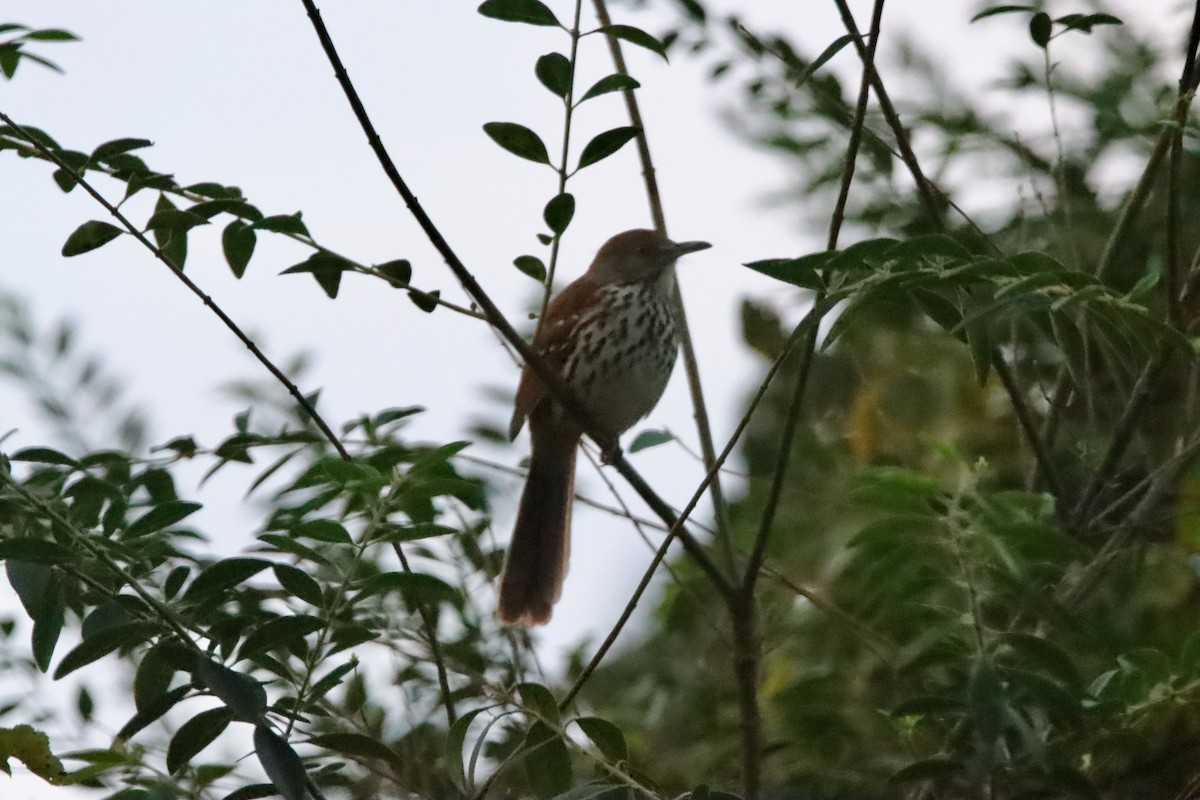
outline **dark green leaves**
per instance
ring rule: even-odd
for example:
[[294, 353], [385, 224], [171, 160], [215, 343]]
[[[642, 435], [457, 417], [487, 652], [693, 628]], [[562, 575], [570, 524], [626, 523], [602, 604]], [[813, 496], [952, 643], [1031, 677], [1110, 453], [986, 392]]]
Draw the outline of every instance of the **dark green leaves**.
[[222, 246], [225, 258], [235, 277], [239, 278], [243, 276], [254, 251], [256, 243], [256, 233], [250, 225], [241, 220], [234, 220], [225, 227], [222, 236]]
[[253, 738], [256, 754], [268, 777], [284, 800], [304, 800], [306, 794], [307, 774], [299, 757], [286, 741], [264, 725], [256, 725]]
[[517, 22], [541, 26], [560, 26], [559, 22], [548, 6], [538, 0], [487, 0], [478, 7], [478, 13], [484, 16], [504, 21]]
[[628, 748], [621, 730], [611, 722], [597, 717], [582, 717], [575, 720], [577, 724], [610, 763], [616, 764], [629, 760]]
[[311, 274], [329, 298], [335, 299], [338, 295], [342, 273], [356, 269], [354, 263], [342, 257], [326, 252], [316, 252], [304, 261], [282, 271], [281, 274], [289, 274], [306, 273]]
[[517, 123], [499, 122], [488, 122], [483, 127], [485, 133], [504, 149], [520, 157], [538, 163], [549, 164], [549, 157], [545, 145], [537, 134], [528, 128]]
[[589, 88], [579, 100], [577, 104], [601, 95], [622, 90], [639, 88], [640, 84], [630, 76], [621, 74], [612, 74], [599, 80]]
[[531, 727], [524, 742], [525, 758], [525, 769], [528, 781], [535, 794], [540, 798], [551, 798], [564, 792], [570, 788], [572, 778], [569, 752], [566, 745], [554, 730], [545, 723], [537, 720]]
[[16, 537], [8, 539], [0, 539], [0, 560], [14, 560], [31, 564], [48, 565], [62, 564], [76, 559], [77, 555], [71, 550], [53, 541], [29, 537]]
[[71, 257], [85, 253], [98, 248], [111, 241], [125, 231], [107, 222], [93, 220], [85, 223], [80, 226], [69, 236], [64, 244], [61, 252], [64, 257]]
[[547, 275], [547, 270], [545, 265], [540, 258], [530, 255], [522, 255], [514, 259], [514, 265], [524, 274], [540, 282], [545, 282]]
[[197, 656], [193, 675], [197, 684], [206, 688], [230, 710], [233, 716], [241, 720], [251, 722], [259, 719], [266, 711], [267, 699], [265, 691], [261, 685], [249, 675], [243, 674], [202, 656]]
[[535, 73], [539, 81], [550, 91], [557, 96], [565, 99], [570, 92], [572, 81], [572, 69], [570, 61], [560, 53], [553, 52], [541, 56], [537, 61], [535, 67]]
[[120, 138], [103, 143], [95, 148], [90, 156], [93, 161], [105, 162], [116, 156], [135, 150], [152, 146], [153, 142], [147, 139], [133, 138]]
[[170, 773], [175, 773], [185, 766], [198, 754], [210, 744], [225, 730], [232, 718], [228, 709], [222, 707], [201, 712], [183, 724], [172, 738], [167, 752], [167, 767]]
[[970, 21], [972, 23], [993, 16], [1017, 12], [1033, 12], [1037, 10], [1035, 7], [1026, 5], [1002, 5], [988, 8], [982, 11], [973, 16]]
[[562, 193], [551, 199], [547, 204], [543, 213], [544, 220], [549, 228], [557, 235], [561, 236], [569, 225], [575, 212], [575, 200], [572, 194]]
[[1044, 49], [1048, 44], [1051, 37], [1052, 29], [1052, 20], [1045, 12], [1038, 12], [1031, 17], [1029, 25], [1030, 36], [1034, 43]]
[[399, 592], [410, 607], [425, 604], [434, 604], [446, 602], [456, 605], [461, 604], [462, 598], [458, 591], [443, 581], [431, 575], [419, 573], [397, 572], [378, 573], [362, 582], [357, 600], [378, 594]]
[[640, 128], [629, 126], [609, 130], [595, 136], [584, 148], [581, 154], [577, 169], [581, 169], [597, 162], [613, 154], [638, 134]]
[[129, 525], [125, 532], [125, 536], [131, 538], [156, 532], [176, 524], [203, 507], [198, 503], [176, 500], [171, 500], [157, 505], [144, 515]]
[[63, 658], [54, 674], [55, 680], [61, 679], [72, 672], [105, 656], [121, 647], [137, 644], [145, 641], [158, 630], [158, 625], [148, 622], [128, 622], [109, 626], [96, 636], [86, 639]]
[[15, 452], [11, 457], [12, 461], [48, 464], [73, 467], [77, 466], [76, 460], [67, 455], [48, 447], [28, 447]]
[[270, 561], [264, 559], [247, 557], [233, 557], [216, 562], [202, 571], [189, 587], [184, 596], [185, 600], [194, 601], [203, 599], [209, 595], [239, 584], [272, 565]]
[[248, 658], [282, 645], [286, 645], [309, 634], [322, 629], [327, 624], [322, 619], [307, 615], [280, 616], [263, 624], [245, 639], [239, 651], [239, 658]]
[[600, 28], [596, 31], [611, 37], [626, 41], [637, 46], [650, 50], [667, 60], [666, 49], [660, 41], [648, 33], [638, 28], [627, 25], [612, 25]]
[[664, 430], [646, 430], [638, 434], [629, 447], [629, 453], [634, 453], [654, 447], [674, 440], [675, 437], [669, 432]]
[[359, 759], [372, 760], [376, 759], [385, 761], [395, 768], [403, 768], [403, 764], [394, 750], [379, 740], [362, 734], [354, 733], [331, 733], [313, 737], [309, 740], [311, 744]]

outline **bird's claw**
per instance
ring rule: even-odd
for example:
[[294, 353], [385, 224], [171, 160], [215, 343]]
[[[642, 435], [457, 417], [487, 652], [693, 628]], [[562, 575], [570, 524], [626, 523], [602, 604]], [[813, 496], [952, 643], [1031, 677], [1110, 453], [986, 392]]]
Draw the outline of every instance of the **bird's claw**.
[[602, 465], [609, 466], [622, 458], [623, 454], [618, 441], [614, 440], [610, 442], [600, 444], [600, 460]]

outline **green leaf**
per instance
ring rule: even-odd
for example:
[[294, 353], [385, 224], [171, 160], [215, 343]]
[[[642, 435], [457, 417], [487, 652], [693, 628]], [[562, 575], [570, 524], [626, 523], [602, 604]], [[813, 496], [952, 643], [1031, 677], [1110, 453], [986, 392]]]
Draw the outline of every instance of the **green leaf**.
[[526, 737], [523, 749], [526, 753], [524, 763], [527, 778], [534, 794], [540, 798], [551, 798], [566, 791], [570, 788], [572, 777], [569, 752], [566, 745], [552, 729], [543, 722], [539, 721], [532, 725]]
[[596, 717], [582, 717], [574, 720], [591, 741], [601, 752], [610, 763], [615, 764], [628, 760], [629, 756], [626, 742], [622, 732], [617, 726], [606, 720]]
[[257, 235], [251, 225], [241, 220], [234, 220], [225, 227], [222, 236], [222, 246], [225, 258], [234, 276], [240, 279], [244, 274], [255, 248]]
[[186, 565], [181, 565], [172, 569], [169, 573], [163, 584], [163, 593], [166, 599], [172, 599], [178, 592], [191, 573], [191, 568]]
[[179, 500], [172, 500], [161, 503], [126, 527], [125, 538], [133, 538], [156, 532], [174, 525], [199, 510], [203, 504]]
[[34, 30], [24, 35], [24, 39], [40, 41], [51, 41], [62, 42], [79, 41], [79, 37], [68, 31], [61, 29], [42, 29], [40, 30]]
[[225, 730], [232, 718], [228, 709], [221, 707], [201, 712], [183, 724], [171, 739], [166, 760], [168, 771], [174, 775], [210, 744]]
[[307, 227], [302, 221], [300, 211], [290, 215], [276, 215], [265, 217], [252, 223], [255, 229], [263, 230], [285, 234], [299, 235], [307, 237], [309, 233]]
[[64, 244], [61, 252], [64, 257], [73, 257], [98, 248], [120, 236], [124, 231], [120, 228], [106, 222], [93, 220], [85, 223], [80, 226], [69, 236]]
[[146, 709], [138, 711], [117, 733], [115, 739], [120, 742], [127, 741], [139, 732], [162, 717], [192, 692], [191, 685], [184, 685], [175, 688], [151, 703]]
[[535, 65], [535, 73], [538, 79], [547, 89], [560, 98], [565, 98], [570, 92], [572, 81], [572, 67], [570, 61], [564, 56], [557, 52], [552, 52], [539, 57]]
[[517, 686], [524, 706], [536, 713], [537, 717], [543, 719], [556, 726], [560, 723], [560, 714], [557, 702], [552, 694], [546, 687], [536, 683], [522, 683]]
[[323, 603], [322, 592], [319, 584], [313, 577], [303, 570], [293, 566], [282, 564], [274, 564], [273, 570], [278, 581], [283, 588], [300, 599], [316, 607], [321, 607]]
[[548, 153], [544, 144], [538, 135], [530, 129], [517, 123], [501, 122], [490, 122], [484, 124], [483, 128], [486, 134], [501, 147], [511, 153], [525, 159], [544, 164], [550, 164]]
[[458, 717], [451, 726], [447, 734], [446, 751], [446, 758], [451, 778], [456, 786], [466, 794], [469, 787], [463, 764], [463, 760], [465, 741], [471, 725], [475, 719], [486, 708], [476, 708]]
[[196, 215], [210, 220], [215, 216], [221, 213], [227, 213], [243, 219], [248, 219], [253, 222], [262, 219], [263, 215], [259, 209], [246, 201], [234, 198], [224, 198], [204, 201], [193, 205], [188, 211]]
[[272, 562], [264, 559], [247, 557], [233, 557], [216, 562], [204, 569], [191, 584], [183, 597], [184, 601], [195, 601], [209, 594], [224, 590], [241, 583], [265, 569], [272, 566]]
[[409, 289], [408, 296], [411, 302], [421, 310], [427, 313], [431, 313], [436, 310], [440, 296], [440, 290], [435, 290], [431, 292], [425, 292]]
[[33, 618], [33, 629], [31, 635], [31, 647], [35, 662], [39, 670], [44, 673], [48, 672], [56, 646], [63, 628], [65, 607], [56, 581], [52, 585], [50, 598]]
[[335, 544], [353, 544], [353, 539], [343, 526], [335, 520], [323, 519], [315, 519], [298, 524], [291, 529], [293, 535]]
[[404, 765], [397, 753], [381, 741], [366, 735], [355, 733], [331, 733], [315, 736], [309, 739], [309, 743], [342, 754], [368, 760], [384, 760], [395, 768], [402, 769]]
[[412, 267], [410, 261], [406, 259], [398, 259], [378, 265], [375, 268], [380, 274], [399, 285], [406, 286], [410, 283], [412, 276]]
[[640, 88], [640, 83], [630, 76], [617, 73], [602, 78], [592, 85], [576, 103], [577, 105], [585, 101], [614, 91], [629, 90]]
[[351, 660], [331, 670], [321, 678], [314, 682], [310, 694], [310, 699], [314, 701], [319, 700], [334, 688], [340, 684], [345, 675], [357, 667], [358, 661], [353, 658]]
[[154, 213], [146, 223], [145, 229], [157, 231], [162, 230], [185, 230], [202, 225], [209, 224], [208, 219], [185, 209], [171, 208], [165, 208]]
[[803, 288], [815, 290], [822, 290], [826, 288], [819, 271], [827, 266], [838, 254], [834, 252], [820, 252], [793, 259], [768, 259], [747, 263], [743, 265], [769, 277]]
[[150, 622], [134, 621], [106, 627], [103, 634], [84, 640], [66, 655], [59, 664], [54, 674], [54, 679], [59, 680], [72, 672], [105, 656], [122, 647], [143, 642], [159, 631], [158, 625]]
[[1035, 44], [1044, 49], [1046, 48], [1051, 37], [1052, 29], [1052, 21], [1048, 14], [1041, 12], [1037, 12], [1032, 17], [1029, 24], [1029, 30], [1030, 36]]
[[266, 774], [284, 800], [304, 800], [306, 793], [307, 776], [302, 761], [286, 741], [264, 725], [256, 725], [253, 737], [256, 754]]
[[0, 46], [0, 71], [4, 74], [7, 79], [12, 79], [18, 66], [23, 53], [18, 45], [6, 43]]
[[1115, 16], [1103, 13], [1095, 14], [1069, 14], [1054, 20], [1065, 26], [1064, 32], [1071, 30], [1079, 30], [1090, 35], [1093, 27], [1101, 25], [1122, 25], [1123, 21]]
[[[551, 199], [544, 208], [543, 217], [548, 227], [557, 235], [562, 235], [569, 225], [575, 213], [575, 198], [569, 193], [562, 193]], [[538, 280], [544, 280], [544, 277]]]
[[853, 36], [848, 33], [837, 38], [820, 53], [802, 72], [793, 85], [794, 89], [800, 88], [809, 81], [816, 72], [846, 46], [854, 40]]
[[615, 153], [630, 140], [637, 136], [640, 129], [632, 126], [627, 126], [609, 130], [597, 135], [586, 145], [581, 153], [577, 170], [591, 165]]
[[307, 273], [312, 274], [316, 281], [331, 299], [336, 299], [339, 290], [342, 273], [355, 270], [355, 264], [347, 259], [328, 253], [319, 252], [312, 255], [304, 261], [284, 270], [279, 274], [288, 274]]
[[327, 622], [317, 617], [306, 615], [280, 616], [263, 624], [243, 641], [238, 655], [240, 659], [251, 657], [302, 638], [325, 627]]
[[538, 0], [486, 0], [477, 9], [480, 14], [487, 17], [504, 21], [517, 22], [541, 26], [561, 26], [557, 19], [548, 6]]
[[193, 675], [198, 685], [205, 687], [216, 697], [221, 700], [237, 719], [250, 722], [257, 720], [266, 712], [267, 698], [265, 690], [253, 677], [236, 671], [199, 654], [196, 659]]
[[969, 698], [969, 709], [977, 734], [986, 742], [990, 744], [1000, 735], [1004, 721], [1006, 702], [1004, 689], [997, 670], [990, 656], [980, 656], [973, 669], [968, 690]]
[[1034, 6], [1020, 5], [1003, 5], [999, 6], [991, 7], [980, 12], [971, 18], [970, 22], [973, 23], [988, 17], [1017, 12], [1033, 12], [1037, 10]]
[[665, 46], [658, 39], [641, 29], [627, 25], [610, 25], [599, 29], [596, 31], [611, 37], [629, 42], [629, 43], [649, 50], [661, 56], [664, 60], [668, 60]]
[[387, 572], [372, 576], [361, 583], [355, 602], [375, 595], [399, 592], [407, 605], [411, 608], [426, 604], [434, 604], [445, 602], [455, 606], [461, 605], [462, 597], [458, 590], [441, 580], [431, 575], [420, 573], [398, 572]]
[[639, 433], [629, 447], [628, 453], [634, 453], [654, 447], [674, 440], [675, 437], [669, 432], [664, 430], [647, 430]]
[[167, 653], [163, 645], [155, 645], [148, 650], [142, 658], [135, 673], [133, 688], [135, 706], [138, 712], [146, 712], [161, 702], [162, 698], [167, 694], [177, 669], [172, 658]]
[[0, 539], [0, 560], [14, 560], [33, 564], [48, 565], [62, 564], [78, 559], [78, 554], [70, 549], [53, 541], [31, 537], [16, 537], [7, 539]]
[[522, 255], [514, 259], [513, 264], [524, 274], [540, 282], [544, 283], [547, 276], [547, 270], [545, 265], [540, 259], [535, 256], [529, 255]]

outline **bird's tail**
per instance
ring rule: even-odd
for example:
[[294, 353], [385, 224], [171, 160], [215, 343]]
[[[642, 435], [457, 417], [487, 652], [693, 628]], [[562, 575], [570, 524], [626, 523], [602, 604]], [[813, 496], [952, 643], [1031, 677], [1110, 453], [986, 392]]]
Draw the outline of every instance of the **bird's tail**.
[[570, 545], [571, 509], [578, 433], [566, 430], [535, 413], [530, 421], [533, 441], [528, 473], [500, 582], [498, 616], [503, 624], [544, 624], [550, 619], [553, 604], [558, 600], [566, 571]]

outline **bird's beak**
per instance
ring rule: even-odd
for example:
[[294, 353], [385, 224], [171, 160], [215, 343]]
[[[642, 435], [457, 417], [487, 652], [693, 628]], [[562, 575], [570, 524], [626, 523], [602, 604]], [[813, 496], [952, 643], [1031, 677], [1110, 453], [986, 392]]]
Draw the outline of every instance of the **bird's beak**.
[[674, 258], [678, 258], [684, 255], [706, 249], [711, 248], [712, 244], [702, 241], [689, 241], [687, 242], [673, 243], [671, 246], [671, 253]]

